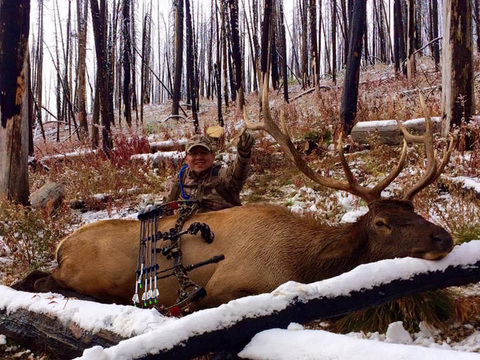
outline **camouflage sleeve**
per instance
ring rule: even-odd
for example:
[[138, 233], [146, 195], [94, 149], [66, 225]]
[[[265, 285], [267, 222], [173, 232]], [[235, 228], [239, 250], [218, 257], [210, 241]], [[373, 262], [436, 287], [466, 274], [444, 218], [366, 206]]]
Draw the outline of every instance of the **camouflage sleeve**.
[[251, 163], [251, 157], [243, 157], [240, 155], [238, 153], [233, 163], [227, 167], [220, 170], [219, 177], [220, 182], [219, 186], [221, 186], [224, 190], [229, 192], [233, 195], [238, 196], [248, 177], [250, 171]]
[[173, 178], [175, 179], [171, 179], [167, 180], [167, 186], [166, 184], [167, 191], [167, 195], [165, 201], [168, 202], [178, 200], [180, 194], [179, 193], [179, 186], [178, 177]]

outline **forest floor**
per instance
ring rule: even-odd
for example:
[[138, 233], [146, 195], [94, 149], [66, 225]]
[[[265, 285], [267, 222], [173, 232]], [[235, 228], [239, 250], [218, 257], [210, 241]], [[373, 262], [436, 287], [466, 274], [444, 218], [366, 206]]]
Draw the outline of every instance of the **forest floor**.
[[[177, 172], [182, 163], [173, 157], [131, 161], [131, 155], [149, 153], [149, 143], [187, 138], [195, 132], [190, 121], [167, 119], [171, 110], [171, 103], [145, 106], [143, 123], [136, 119], [131, 128], [117, 122], [114, 132], [115, 149], [109, 159], [100, 152], [92, 153], [88, 145], [81, 143], [72, 136], [68, 127], [59, 129], [62, 141], [56, 142], [56, 125], [45, 125], [46, 141], [37, 133], [35, 139], [35, 167], [30, 167], [30, 187], [32, 193], [48, 181], [61, 182], [65, 187], [65, 198], [60, 209], [47, 208], [43, 211], [35, 211], [4, 202], [0, 206], [0, 284], [8, 285], [35, 268], [52, 267], [54, 250], [61, 238], [82, 224], [106, 218], [135, 217], [138, 211], [149, 204], [161, 202], [166, 194], [166, 184]], [[252, 171], [242, 193], [242, 203], [270, 202], [285, 206], [296, 212], [330, 224], [341, 222], [354, 210], [364, 208], [364, 202], [349, 195], [323, 188], [307, 179], [288, 161], [270, 138], [259, 132], [254, 150]], [[457, 243], [480, 239], [480, 200], [478, 194], [459, 185], [458, 179], [467, 179], [480, 184], [480, 146], [477, 142], [473, 150], [456, 149], [440, 180], [416, 196], [414, 203], [419, 214], [449, 230]], [[279, 109], [283, 106], [287, 127], [300, 151], [305, 151], [307, 143], [314, 143], [314, 149], [303, 155], [314, 169], [323, 169], [335, 177], [342, 178], [341, 166], [331, 143], [339, 131], [342, 87], [325, 78], [321, 83], [330, 87], [298, 97], [285, 106], [280, 92], [270, 91], [270, 106], [274, 118], [279, 118]], [[426, 59], [419, 64], [417, 80], [410, 84], [401, 76], [396, 76], [392, 67], [379, 65], [362, 70], [359, 93], [357, 121], [397, 119], [402, 120], [424, 117], [415, 89], [423, 89], [431, 116], [440, 114], [441, 73], [432, 71], [430, 60]], [[463, 343], [467, 351], [480, 352], [480, 341], [473, 339], [470, 348], [468, 339], [480, 335], [480, 285], [474, 284], [455, 290], [454, 309], [444, 327], [434, 327], [432, 333], [438, 343]], [[400, 147], [384, 145], [373, 136], [366, 151], [361, 145], [346, 155], [350, 165], [362, 184], [372, 184], [386, 174], [398, 160]], [[406, 168], [384, 195], [397, 197], [416, 182], [424, 169], [423, 149], [416, 146], [409, 153], [409, 160]], [[242, 116], [232, 104], [226, 109], [224, 105], [225, 137], [217, 145], [218, 160], [225, 160], [234, 149], [231, 142], [242, 126]], [[36, 355], [0, 337], [0, 357], [6, 359], [48, 359], [48, 355]], [[216, 100], [201, 99], [199, 117], [202, 131], [216, 124], [217, 112]], [[252, 94], [246, 97], [251, 120], [258, 119], [258, 95]], [[358, 332], [359, 336], [381, 338], [382, 329], [351, 329]], [[338, 325], [330, 323], [311, 323], [312, 327], [344, 332]], [[290, 91], [291, 100], [303, 92], [299, 85], [292, 84]], [[457, 130], [462, 135], [466, 130], [480, 138], [480, 126]], [[480, 95], [480, 84], [475, 82], [477, 100]]]

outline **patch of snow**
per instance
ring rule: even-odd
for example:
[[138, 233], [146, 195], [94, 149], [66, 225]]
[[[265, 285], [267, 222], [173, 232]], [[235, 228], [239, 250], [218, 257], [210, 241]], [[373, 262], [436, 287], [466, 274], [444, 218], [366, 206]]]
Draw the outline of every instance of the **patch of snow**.
[[302, 360], [306, 359], [325, 360], [374, 360], [378, 359], [401, 360], [411, 359], [434, 360], [476, 360], [480, 358], [478, 354], [424, 347], [375, 341], [358, 338], [354, 338], [327, 332], [322, 330], [296, 330], [272, 329], [257, 334], [251, 341], [238, 355], [242, 358], [254, 360]]
[[399, 321], [389, 324], [386, 334], [385, 333], [386, 337], [385, 341], [390, 343], [405, 344], [410, 344], [414, 341], [413, 340], [408, 331], [405, 330], [401, 321]]

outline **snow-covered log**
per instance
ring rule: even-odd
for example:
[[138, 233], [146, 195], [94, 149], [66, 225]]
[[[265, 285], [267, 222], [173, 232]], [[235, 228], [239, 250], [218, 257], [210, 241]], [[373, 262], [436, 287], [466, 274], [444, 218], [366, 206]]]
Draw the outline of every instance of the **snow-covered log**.
[[18, 342], [38, 351], [46, 352], [59, 359], [71, 359], [82, 354], [85, 349], [95, 345], [99, 345], [103, 347], [108, 347], [117, 344], [123, 338], [118, 335], [103, 329], [95, 333], [83, 329], [78, 325], [72, 322], [64, 325], [54, 314], [44, 314], [22, 309], [9, 313], [4, 308], [0, 312], [0, 333]]
[[183, 138], [176, 141], [171, 140], [154, 142], [150, 142], [149, 145], [152, 153], [154, 153], [160, 151], [184, 151], [187, 140], [187, 139]]
[[[397, 124], [397, 120], [380, 120], [378, 121], [374, 121], [358, 122], [353, 128], [351, 132], [351, 136], [354, 141], [361, 144], [365, 144], [370, 142], [373, 135], [377, 135], [382, 143], [390, 145], [398, 145], [403, 139], [403, 135]], [[425, 118], [420, 118], [418, 119], [413, 119], [403, 122], [406, 129], [413, 133], [416, 132], [421, 133], [425, 132]], [[441, 121], [440, 117], [432, 117], [432, 121], [434, 126], [434, 131], [438, 133], [441, 129]]]
[[[455, 248], [447, 257], [439, 261], [429, 261], [411, 258], [393, 259], [362, 265], [349, 272], [333, 278], [310, 284], [291, 282], [284, 284], [271, 293], [237, 299], [217, 308], [199, 311], [179, 319], [166, 318], [151, 310], [142, 310], [127, 306], [120, 306], [92, 303], [78, 300], [52, 299], [52, 295], [35, 295], [19, 292], [0, 285], [0, 332], [31, 348], [41, 346], [56, 354], [63, 354], [67, 345], [71, 354], [80, 355], [83, 349], [98, 345], [84, 352], [82, 360], [96, 359], [186, 359], [212, 352], [226, 351], [235, 353], [243, 349], [253, 336], [263, 330], [274, 328], [286, 328], [291, 322], [302, 323], [315, 319], [327, 319], [365, 308], [382, 304], [406, 295], [453, 286], [458, 286], [480, 281], [480, 241], [472, 241]], [[52, 320], [51, 331], [36, 331], [46, 317]], [[97, 335], [102, 328], [119, 337]], [[130, 338], [109, 347], [121, 338]]]

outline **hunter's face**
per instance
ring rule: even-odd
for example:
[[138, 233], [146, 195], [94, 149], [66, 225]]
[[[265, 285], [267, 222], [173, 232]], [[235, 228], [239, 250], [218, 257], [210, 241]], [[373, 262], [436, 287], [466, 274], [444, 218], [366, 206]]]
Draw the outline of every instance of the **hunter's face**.
[[210, 169], [213, 165], [215, 157], [213, 153], [205, 148], [201, 146], [194, 146], [188, 153], [186, 157], [186, 163], [193, 172], [198, 175], [206, 170]]

